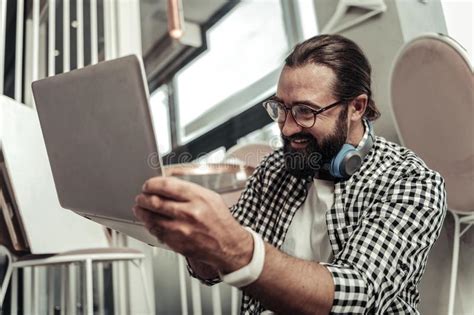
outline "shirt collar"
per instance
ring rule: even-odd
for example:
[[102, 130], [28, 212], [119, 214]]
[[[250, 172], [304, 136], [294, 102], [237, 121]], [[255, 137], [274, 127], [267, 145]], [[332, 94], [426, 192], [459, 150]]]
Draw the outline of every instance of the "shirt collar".
[[356, 149], [359, 150], [361, 149], [369, 136], [370, 129], [368, 125], [369, 122], [365, 119], [363, 119], [364, 130], [364, 134]]

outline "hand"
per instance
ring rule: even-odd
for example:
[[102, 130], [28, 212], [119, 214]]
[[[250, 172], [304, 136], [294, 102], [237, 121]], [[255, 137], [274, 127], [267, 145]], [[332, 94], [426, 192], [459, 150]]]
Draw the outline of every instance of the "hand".
[[171, 177], [155, 177], [146, 181], [140, 194], [135, 199], [136, 205], [133, 209], [134, 213], [138, 220], [144, 222], [146, 228], [161, 241], [166, 244], [173, 250], [189, 258], [202, 261], [225, 273], [236, 270], [250, 262], [253, 250], [253, 240], [251, 234], [242, 227], [232, 216], [220, 195], [199, 185]]

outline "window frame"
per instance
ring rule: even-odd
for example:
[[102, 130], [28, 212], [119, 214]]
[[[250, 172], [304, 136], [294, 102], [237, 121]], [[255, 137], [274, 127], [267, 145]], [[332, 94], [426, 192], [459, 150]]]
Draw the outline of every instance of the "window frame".
[[[179, 118], [179, 105], [177, 99], [177, 91], [178, 87], [174, 78], [168, 82], [169, 99], [170, 131], [172, 151], [162, 157], [165, 165], [181, 162], [179, 158], [182, 154], [186, 154], [192, 160], [217, 148], [223, 146], [227, 149], [236, 144], [239, 139], [258, 129], [265, 127], [273, 122], [261, 105], [263, 101], [275, 93], [277, 81], [283, 65], [282, 59], [282, 65], [268, 73], [245, 89], [235, 93], [213, 107], [189, 124], [186, 128], [182, 128]], [[299, 15], [301, 8], [296, 0], [280, 0], [283, 14], [283, 21], [289, 48], [288, 53], [292, 52], [293, 46], [305, 39], [302, 24], [302, 20]]]
[[[261, 100], [263, 95], [270, 95], [274, 92], [276, 83], [282, 68], [282, 65], [277, 68], [272, 70], [263, 77], [256, 81], [246, 88], [235, 93], [218, 103], [198, 117], [186, 126], [179, 125], [178, 127], [183, 127], [177, 134], [179, 135], [178, 142], [183, 144], [203, 135], [239, 113], [246, 110], [255, 105], [258, 100]], [[303, 39], [303, 33], [299, 16], [299, 9], [298, 1], [290, 0], [280, 0], [283, 16], [283, 20], [284, 28], [287, 40], [288, 53], [292, 50], [294, 45]], [[175, 93], [178, 87], [175, 80], [173, 80], [174, 89]], [[177, 103], [175, 98], [176, 107], [180, 107]]]

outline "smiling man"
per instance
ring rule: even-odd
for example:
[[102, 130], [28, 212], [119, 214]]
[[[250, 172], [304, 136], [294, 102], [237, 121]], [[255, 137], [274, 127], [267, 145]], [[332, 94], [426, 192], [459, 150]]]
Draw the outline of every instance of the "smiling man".
[[249, 180], [240, 200], [229, 211], [219, 195], [200, 186], [173, 178], [155, 177], [146, 182], [133, 210], [149, 231], [175, 251], [187, 257], [191, 274], [211, 286], [221, 280], [244, 290], [241, 314], [393, 314], [417, 314], [419, 295], [417, 288], [426, 264], [429, 251], [439, 235], [446, 211], [446, 198], [443, 180], [437, 172], [431, 170], [410, 150], [374, 135], [371, 124], [380, 115], [372, 99], [371, 86], [371, 68], [365, 56], [355, 43], [339, 35], [319, 35], [299, 44], [287, 58], [279, 80], [276, 95], [263, 103], [270, 116], [279, 124], [284, 146], [264, 159]]

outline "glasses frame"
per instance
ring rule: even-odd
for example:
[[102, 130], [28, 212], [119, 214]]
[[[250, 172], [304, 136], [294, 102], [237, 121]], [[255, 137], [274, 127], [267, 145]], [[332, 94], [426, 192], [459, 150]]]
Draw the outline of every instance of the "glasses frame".
[[[289, 111], [293, 119], [297, 125], [303, 128], [313, 128], [316, 122], [316, 116], [334, 107], [343, 103], [342, 99], [317, 110], [308, 105], [304, 104], [297, 104], [289, 108], [284, 104], [281, 102], [271, 99], [263, 102], [262, 105], [268, 113], [267, 106], [267, 104], [271, 103], [275, 103], [281, 106], [285, 113], [285, 117], [283, 121], [284, 125], [288, 116]], [[292, 110], [295, 106], [302, 106], [308, 109], [312, 112], [313, 116], [313, 122], [310, 127], [304, 126], [297, 121], [294, 114]], [[277, 119], [273, 119], [271, 115], [269, 114], [272, 120], [278, 123], [278, 117]]]

